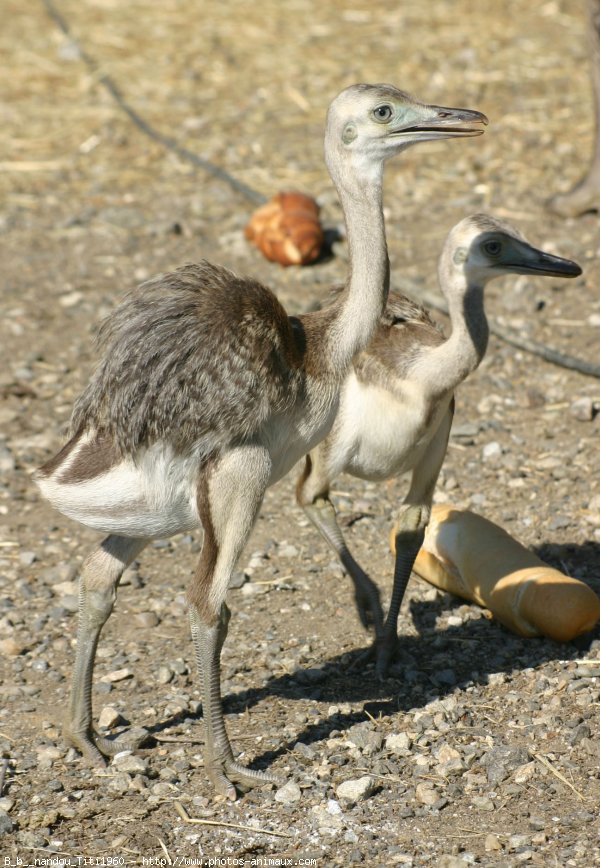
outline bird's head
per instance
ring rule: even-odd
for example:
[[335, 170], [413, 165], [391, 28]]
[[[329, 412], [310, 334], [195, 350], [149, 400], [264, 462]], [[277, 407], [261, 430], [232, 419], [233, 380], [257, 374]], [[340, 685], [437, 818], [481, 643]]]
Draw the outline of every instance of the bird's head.
[[327, 118], [326, 157], [330, 171], [334, 174], [336, 162], [352, 160], [359, 172], [368, 178], [370, 174], [379, 175], [384, 161], [415, 143], [449, 138], [478, 136], [484, 133], [480, 126], [488, 123], [486, 116], [477, 111], [426, 104], [389, 84], [356, 84], [342, 91], [330, 105]]
[[483, 287], [489, 280], [504, 274], [522, 274], [534, 276], [575, 277], [581, 274], [582, 270], [575, 262], [546, 252], [530, 245], [518, 230], [505, 222], [484, 214], [476, 214], [461, 220], [451, 231], [446, 242], [442, 258], [442, 282], [446, 285], [448, 272], [454, 273], [460, 281], [466, 279], [467, 284]]

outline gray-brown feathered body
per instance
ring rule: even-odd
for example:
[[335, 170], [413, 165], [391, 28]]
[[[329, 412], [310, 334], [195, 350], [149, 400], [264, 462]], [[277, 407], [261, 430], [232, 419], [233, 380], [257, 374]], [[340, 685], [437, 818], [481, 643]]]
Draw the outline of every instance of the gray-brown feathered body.
[[153, 279], [133, 291], [107, 319], [98, 333], [103, 359], [75, 405], [71, 421], [72, 437], [61, 451], [35, 475], [43, 494], [63, 513], [98, 531], [147, 538], [163, 537], [198, 527], [200, 520], [197, 504], [199, 470], [231, 449], [265, 443], [271, 455], [269, 483], [276, 481], [326, 433], [336, 413], [340, 376], [327, 366], [316, 365], [318, 339], [336, 315], [332, 309], [302, 318], [289, 318], [272, 292], [254, 280], [240, 278], [226, 269], [202, 262]]
[[188, 452], [209, 435], [227, 444], [232, 435], [243, 440], [255, 434], [274, 411], [286, 411], [295, 401], [302, 384], [302, 354], [285, 311], [271, 291], [255, 281], [238, 277], [230, 271], [204, 261], [148, 281], [132, 293], [103, 324], [98, 339], [105, 356], [74, 408], [71, 426], [73, 434], [90, 428], [112, 437], [123, 455], [133, 455], [141, 447], [167, 437], [177, 452]]

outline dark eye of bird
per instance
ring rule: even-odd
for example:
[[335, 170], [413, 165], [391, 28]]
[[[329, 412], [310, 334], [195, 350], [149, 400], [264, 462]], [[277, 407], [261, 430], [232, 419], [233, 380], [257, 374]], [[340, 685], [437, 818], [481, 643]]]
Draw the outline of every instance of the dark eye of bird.
[[500, 253], [502, 246], [499, 241], [487, 241], [483, 246], [486, 253], [492, 256], [496, 256]]
[[392, 116], [392, 109], [390, 105], [385, 104], [379, 106], [375, 108], [373, 113], [375, 120], [382, 122], [388, 121]]

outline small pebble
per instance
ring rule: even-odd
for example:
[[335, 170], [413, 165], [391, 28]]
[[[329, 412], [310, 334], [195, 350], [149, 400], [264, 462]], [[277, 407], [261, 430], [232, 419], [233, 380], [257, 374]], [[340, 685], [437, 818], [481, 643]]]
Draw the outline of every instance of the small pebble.
[[157, 680], [159, 684], [168, 684], [173, 680], [174, 674], [169, 665], [163, 665], [159, 667], [157, 675]]
[[402, 756], [410, 752], [411, 744], [411, 740], [409, 736], [406, 732], [389, 735], [385, 740], [385, 748], [395, 754]]
[[3, 810], [0, 810], [0, 835], [12, 832], [13, 828], [13, 823], [7, 812]]
[[520, 784], [528, 782], [536, 773], [536, 761], [530, 762], [520, 766], [515, 770], [513, 779], [515, 783]]
[[113, 762], [114, 766], [118, 768], [119, 771], [126, 772], [130, 774], [139, 774], [143, 775], [147, 774], [148, 766], [145, 760], [141, 757], [132, 754], [128, 752], [121, 752], [114, 757]]
[[21, 643], [11, 638], [8, 638], [0, 640], [0, 655], [11, 657], [17, 657], [25, 650], [25, 646]]
[[16, 468], [16, 463], [15, 459], [10, 450], [4, 447], [0, 447], [0, 473], [8, 473], [12, 471]]
[[122, 724], [125, 722], [122, 716], [114, 706], [104, 706], [99, 715], [98, 722], [101, 727], [109, 729]]
[[575, 400], [570, 404], [569, 411], [570, 415], [578, 421], [587, 422], [592, 420], [594, 415], [594, 407], [592, 399], [586, 395]]
[[55, 761], [62, 758], [63, 752], [55, 746], [45, 746], [37, 749], [38, 766], [42, 768], [50, 768]]
[[495, 806], [492, 800], [485, 796], [472, 796], [472, 802], [473, 806], [478, 809], [484, 811], [495, 811]]
[[369, 776], [364, 776], [357, 779], [348, 780], [340, 784], [336, 788], [336, 795], [341, 799], [353, 803], [367, 799], [373, 793], [375, 785], [373, 779]]
[[416, 788], [416, 799], [421, 803], [428, 806], [434, 805], [440, 797], [438, 792], [428, 783], [419, 783]]
[[52, 593], [58, 596], [77, 596], [78, 592], [78, 583], [71, 580], [66, 580], [53, 583]]
[[248, 577], [244, 571], [238, 570], [232, 574], [229, 584], [228, 589], [238, 589], [244, 586], [248, 579]]
[[482, 457], [484, 461], [488, 461], [500, 457], [502, 453], [502, 448], [499, 442], [493, 441], [484, 445], [482, 451]]
[[485, 839], [484, 844], [484, 849], [488, 852], [498, 851], [502, 850], [502, 845], [497, 835], [492, 834], [488, 834]]
[[156, 613], [152, 611], [145, 612], [139, 612], [134, 615], [134, 620], [135, 624], [144, 629], [147, 629], [155, 627], [160, 623], [160, 620]]
[[31, 566], [37, 559], [37, 555], [32, 551], [21, 551], [19, 554], [19, 563], [23, 566]]
[[133, 677], [133, 673], [130, 669], [126, 668], [116, 670], [112, 671], [104, 675], [100, 680], [101, 682], [108, 683], [114, 683], [122, 681], [129, 678]]
[[277, 790], [274, 796], [275, 800], [283, 804], [293, 804], [299, 801], [302, 796], [302, 792], [298, 784], [293, 781], [290, 781]]

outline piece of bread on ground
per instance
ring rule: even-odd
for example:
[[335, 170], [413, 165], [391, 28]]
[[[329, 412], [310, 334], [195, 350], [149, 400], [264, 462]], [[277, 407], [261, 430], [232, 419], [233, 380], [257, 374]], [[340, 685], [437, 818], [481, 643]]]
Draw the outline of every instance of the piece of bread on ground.
[[488, 608], [499, 621], [516, 633], [523, 636], [544, 635], [558, 641], [569, 641], [593, 628], [600, 618], [600, 599], [589, 586], [550, 567], [494, 523], [470, 511], [457, 509], [448, 504], [438, 504], [433, 507], [423, 546], [416, 559], [414, 570], [421, 577], [437, 587]]

